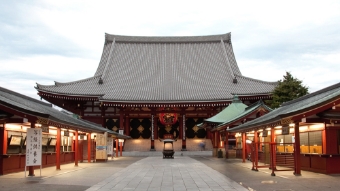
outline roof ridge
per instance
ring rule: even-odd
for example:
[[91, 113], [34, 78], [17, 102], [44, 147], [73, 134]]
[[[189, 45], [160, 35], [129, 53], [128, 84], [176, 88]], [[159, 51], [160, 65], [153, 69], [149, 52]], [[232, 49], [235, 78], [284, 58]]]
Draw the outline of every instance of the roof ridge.
[[37, 89], [40, 89], [44, 87], [48, 87], [61, 86], [69, 85], [78, 83], [87, 81], [93, 79], [99, 78], [102, 75], [98, 75], [91, 77], [75, 81], [69, 82], [60, 82], [54, 81], [55, 83], [55, 85], [43, 85], [36, 83], [37, 85]]
[[241, 75], [235, 74], [236, 77], [238, 77], [242, 78], [247, 79], [258, 82], [272, 85], [278, 84], [278, 82], [277, 81], [273, 82], [264, 81], [262, 80], [256, 79]]
[[334, 84], [328, 87], [321, 89], [317, 91], [303, 96], [287, 102], [285, 102], [280, 106], [285, 106], [298, 102], [302, 100], [307, 99], [316, 95], [332, 90], [340, 87], [340, 83], [335, 83], [337, 84]]
[[16, 96], [26, 99], [30, 101], [32, 101], [39, 104], [46, 105], [44, 106], [52, 107], [52, 104], [43, 102], [43, 101], [38, 100], [34, 98], [27, 96], [11, 90], [4, 88], [0, 86], [0, 91], [2, 91]]
[[139, 42], [156, 43], [169, 42], [167, 43], [184, 42], [216, 42], [214, 41], [219, 42], [222, 37], [223, 41], [230, 41], [231, 39], [231, 34], [229, 31], [229, 33], [213, 35], [197, 36], [131, 36], [117, 35], [105, 33], [105, 40], [109, 41], [113, 41], [114, 38], [116, 42]]

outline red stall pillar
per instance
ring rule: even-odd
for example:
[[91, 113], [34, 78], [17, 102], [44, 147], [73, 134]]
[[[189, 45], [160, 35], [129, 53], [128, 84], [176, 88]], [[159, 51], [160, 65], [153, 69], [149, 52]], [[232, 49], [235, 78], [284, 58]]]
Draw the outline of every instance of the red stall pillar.
[[56, 170], [60, 170], [60, 155], [61, 139], [61, 128], [57, 128], [57, 134], [56, 149]]
[[242, 133], [242, 162], [245, 163], [246, 155], [246, 133]]
[[87, 143], [88, 143], [87, 147], [88, 163], [91, 163], [91, 135], [89, 132], [87, 135]]
[[299, 126], [299, 122], [295, 122], [294, 130], [295, 138], [295, 144], [294, 153], [295, 161], [294, 159], [295, 163], [295, 168], [294, 175], [299, 176], [301, 175], [301, 163], [300, 146], [300, 139]]
[[79, 150], [78, 139], [78, 130], [76, 130], [75, 133], [75, 153], [74, 157], [75, 161], [75, 166], [78, 166], [78, 158], [79, 152], [78, 148]]

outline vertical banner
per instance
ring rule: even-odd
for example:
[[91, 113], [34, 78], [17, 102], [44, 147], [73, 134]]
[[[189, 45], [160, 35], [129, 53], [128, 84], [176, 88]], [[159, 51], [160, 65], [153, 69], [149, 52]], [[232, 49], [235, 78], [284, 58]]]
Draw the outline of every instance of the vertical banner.
[[107, 154], [113, 156], [113, 138], [112, 137], [108, 137], [107, 140]]
[[151, 118], [151, 140], [154, 140], [154, 115], [152, 115]]
[[42, 153], [42, 129], [34, 128], [29, 128], [27, 129], [26, 146], [26, 166], [36, 166], [41, 165]]
[[97, 134], [96, 143], [96, 160], [107, 160], [107, 133], [103, 133], [105, 134]]
[[185, 115], [183, 115], [183, 122], [182, 120], [183, 124], [183, 135], [182, 140], [185, 140], [186, 138], [186, 134], [185, 133], [186, 129], [185, 122]]

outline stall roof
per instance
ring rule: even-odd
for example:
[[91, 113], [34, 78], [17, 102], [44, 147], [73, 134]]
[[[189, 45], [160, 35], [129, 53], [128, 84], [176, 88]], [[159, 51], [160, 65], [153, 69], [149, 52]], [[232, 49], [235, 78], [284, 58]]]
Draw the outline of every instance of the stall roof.
[[62, 124], [60, 125], [66, 126], [72, 129], [78, 129], [82, 131], [94, 132], [99, 133], [107, 132], [110, 134], [122, 139], [131, 138], [128, 136], [122, 135], [110, 130], [104, 128], [95, 124], [81, 119], [77, 119], [62, 112], [52, 107], [52, 105], [32, 98], [18, 93], [4, 88], [0, 87], [0, 109], [3, 110], [6, 108], [25, 114], [46, 119], [55, 123]]
[[244, 112], [245, 110], [248, 106], [242, 103], [242, 102], [237, 95], [234, 95], [232, 103], [227, 107], [217, 114], [209, 118], [204, 120], [205, 122], [216, 123], [223, 123], [230, 120]]
[[234, 123], [235, 122], [240, 120], [244, 118], [245, 120], [247, 116], [250, 115], [261, 108], [268, 112], [272, 111], [272, 109], [266, 105], [264, 103], [262, 100], [260, 100], [245, 108], [243, 112], [238, 114], [224, 122], [224, 123], [219, 124], [215, 129], [217, 130], [224, 127]]
[[245, 123], [234, 128], [227, 130], [230, 132], [243, 132], [254, 129], [263, 128], [269, 125], [277, 123], [278, 124], [284, 119], [296, 118], [294, 120], [300, 120], [305, 117], [309, 115], [315, 114], [321, 110], [326, 110], [331, 108], [336, 105], [340, 103], [340, 83], [338, 83], [320, 90], [313, 93], [309, 94], [288, 102], [284, 103], [278, 108], [265, 115], [251, 121]]

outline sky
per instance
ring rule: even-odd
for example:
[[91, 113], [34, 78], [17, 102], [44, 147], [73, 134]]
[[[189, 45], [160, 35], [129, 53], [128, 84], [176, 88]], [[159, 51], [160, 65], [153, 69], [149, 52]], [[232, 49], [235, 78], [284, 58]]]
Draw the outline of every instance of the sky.
[[299, 79], [312, 92], [340, 82], [340, 1], [292, 1], [288, 0], [282, 1], [216, 1], [212, 0], [206, 1], [175, 0], [167, 1], [158, 0], [154, 1], [143, 0], [129, 1], [108, 1], [68, 0], [48, 1], [26, 0], [10, 1], [0, 0], [0, 86], [39, 99], [35, 87], [37, 83], [45, 85], [53, 85], [54, 81], [67, 82], [93, 77], [99, 63], [105, 40], [105, 33], [120, 35], [137, 36], [194, 36], [224, 34], [230, 32], [236, 60], [243, 76], [273, 82], [282, 79], [286, 72], [290, 72], [294, 77]]

